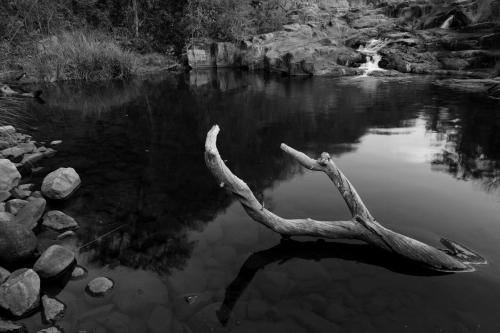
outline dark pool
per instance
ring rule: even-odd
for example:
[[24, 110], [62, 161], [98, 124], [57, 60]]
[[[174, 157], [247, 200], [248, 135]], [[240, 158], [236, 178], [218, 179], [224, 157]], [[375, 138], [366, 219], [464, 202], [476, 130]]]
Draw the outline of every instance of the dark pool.
[[[77, 240], [64, 241], [78, 251], [78, 263], [90, 271], [84, 279], [69, 282], [64, 286], [45, 285], [45, 291], [67, 304], [68, 310], [59, 325], [67, 332], [323, 332], [500, 332], [500, 190], [500, 101], [432, 85], [433, 78], [285, 78], [227, 71], [152, 78], [125, 83], [45, 86], [44, 104], [29, 103], [17, 125], [40, 141], [63, 139], [56, 156], [42, 163], [44, 170], [27, 181], [40, 183], [45, 173], [62, 166], [75, 167], [84, 184], [68, 202], [51, 205], [75, 217], [81, 225]], [[281, 242], [280, 237], [249, 218], [239, 204], [216, 184], [204, 165], [203, 153], [206, 131], [214, 124], [220, 124], [219, 148], [229, 167], [247, 183], [268, 208], [285, 217], [310, 217], [318, 219], [348, 219], [349, 213], [339, 194], [324, 174], [305, 171], [278, 148], [282, 141], [313, 156], [327, 150], [352, 182], [375, 217], [388, 227], [438, 247], [441, 236], [463, 243], [488, 259], [489, 263], [473, 273], [449, 275], [430, 275], [408, 268], [361, 243], [321, 242], [307, 238]], [[104, 275], [114, 279], [116, 287], [104, 298], [92, 298], [83, 291], [91, 278]], [[43, 327], [40, 312], [24, 320], [32, 332]], [[54, 235], [43, 235], [42, 246], [53, 242]]]

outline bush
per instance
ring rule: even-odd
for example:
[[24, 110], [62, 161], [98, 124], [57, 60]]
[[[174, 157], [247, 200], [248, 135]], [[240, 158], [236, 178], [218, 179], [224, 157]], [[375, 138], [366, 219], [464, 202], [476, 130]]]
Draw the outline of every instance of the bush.
[[51, 81], [63, 79], [68, 80], [76, 79], [81, 80], [98, 80], [118, 78], [128, 78], [134, 72], [135, 56], [132, 52], [125, 51], [114, 41], [107, 37], [91, 32], [75, 31], [77, 32], [65, 32], [55, 36], [50, 37], [38, 42], [36, 54], [33, 63], [33, 71], [41, 80]]

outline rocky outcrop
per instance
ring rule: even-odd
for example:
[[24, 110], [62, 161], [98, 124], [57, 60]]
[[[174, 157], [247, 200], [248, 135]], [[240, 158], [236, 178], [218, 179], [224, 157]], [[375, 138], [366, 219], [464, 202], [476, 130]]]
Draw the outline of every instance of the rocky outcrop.
[[13, 315], [18, 317], [24, 315], [37, 308], [39, 304], [40, 288], [40, 280], [37, 274], [32, 269], [20, 269], [20, 270], [13, 272], [9, 277], [0, 287], [0, 307], [8, 311]]
[[69, 197], [80, 185], [81, 181], [79, 176], [73, 168], [60, 168], [48, 174], [44, 179], [42, 185], [41, 190], [44, 196], [51, 199], [65, 199]]
[[289, 24], [283, 26], [281, 30], [250, 37], [236, 44], [204, 41], [187, 51], [187, 61], [192, 68], [221, 67], [229, 66], [283, 73], [287, 75], [330, 75], [337, 76], [361, 74], [359, 67], [368, 58], [357, 49], [368, 44], [372, 39], [387, 40], [387, 44], [380, 52], [382, 59], [380, 67], [405, 73], [424, 74], [442, 74], [481, 78], [491, 75], [492, 69], [500, 59], [500, 25], [485, 20], [498, 19], [499, 14], [488, 14], [488, 7], [494, 13], [499, 12], [493, 1], [485, 0], [479, 7], [474, 0], [433, 2], [411, 0], [406, 2], [392, 1], [369, 1], [361, 0], [335, 1], [324, 1], [319, 5], [304, 1], [288, 13]]

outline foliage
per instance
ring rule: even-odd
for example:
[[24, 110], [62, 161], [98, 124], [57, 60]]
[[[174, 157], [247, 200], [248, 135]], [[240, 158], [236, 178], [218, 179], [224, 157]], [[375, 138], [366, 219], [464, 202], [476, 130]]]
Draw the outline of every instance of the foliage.
[[112, 40], [99, 34], [80, 31], [74, 32], [65, 32], [41, 41], [38, 45], [37, 53], [33, 60], [34, 71], [36, 71], [39, 78], [44, 80], [71, 79], [95, 80], [115, 78], [125, 78], [130, 76], [133, 71], [134, 65], [134, 57], [132, 53], [125, 51]]

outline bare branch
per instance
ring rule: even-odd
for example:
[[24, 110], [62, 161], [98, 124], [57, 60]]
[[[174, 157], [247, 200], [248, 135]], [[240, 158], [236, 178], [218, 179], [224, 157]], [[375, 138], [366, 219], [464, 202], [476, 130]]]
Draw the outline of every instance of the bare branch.
[[322, 237], [336, 239], [340, 238], [361, 240], [395, 254], [433, 270], [448, 272], [466, 272], [475, 270], [470, 264], [486, 263], [479, 255], [462, 246], [454, 245], [453, 250], [446, 252], [388, 229], [377, 222], [370, 213], [353, 186], [332, 160], [329, 154], [323, 153], [318, 160], [313, 160], [303, 153], [284, 144], [280, 145], [283, 150], [293, 157], [302, 165], [310, 170], [321, 171], [328, 175], [343, 197], [353, 216], [353, 220], [332, 222], [307, 219], [284, 219], [267, 210], [258, 201], [246, 183], [233, 174], [225, 164], [221, 158], [216, 145], [217, 136], [220, 130], [216, 124], [207, 134], [205, 146], [205, 158], [207, 166], [221, 186], [236, 196], [247, 212], [254, 220], [281, 234], [293, 236], [302, 235]]

